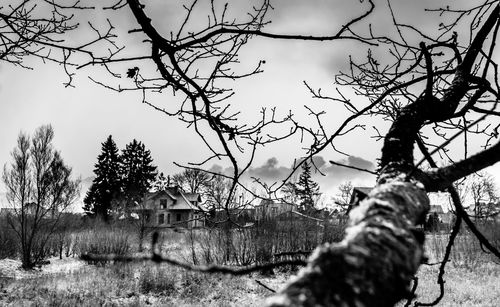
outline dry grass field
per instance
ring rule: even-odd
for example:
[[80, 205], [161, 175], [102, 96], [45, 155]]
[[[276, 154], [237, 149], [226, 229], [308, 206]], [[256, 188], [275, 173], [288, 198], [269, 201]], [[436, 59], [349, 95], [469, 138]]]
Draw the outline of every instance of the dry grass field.
[[189, 272], [173, 267], [148, 263], [140, 264], [119, 264], [102, 267], [90, 265], [76, 266], [72, 263], [80, 260], [65, 261], [54, 258], [52, 265], [61, 262], [61, 266], [70, 266], [78, 268], [57, 272], [35, 272], [16, 279], [3, 279], [0, 283], [0, 306], [144, 306], [148, 305], [159, 306], [260, 306], [263, 300], [270, 292], [258, 284], [256, 280], [276, 289], [288, 277], [283, 274], [278, 274], [272, 277], [264, 277], [257, 274], [243, 277], [237, 277]]
[[[279, 289], [293, 273], [277, 270], [274, 276], [264, 276], [258, 273], [246, 276], [232, 276], [191, 272], [164, 264], [159, 265], [147, 262], [92, 265], [78, 259], [76, 252], [73, 257], [51, 258], [50, 263], [37, 270], [26, 272], [20, 269], [20, 261], [9, 259], [0, 260], [0, 306], [261, 306], [264, 299], [272, 293], [257, 282], [262, 283], [273, 289]], [[460, 237], [453, 251], [452, 258], [446, 269], [445, 295], [439, 306], [500, 306], [500, 265], [495, 264], [488, 255], [484, 254], [471, 238], [465, 235]], [[79, 243], [73, 246], [77, 252], [86, 249], [98, 250], [102, 248], [134, 248], [133, 234], [128, 234], [122, 230], [102, 232], [98, 235], [92, 235], [91, 231], [86, 230], [75, 237]], [[163, 242], [162, 251], [170, 256], [190, 262], [190, 246], [188, 234], [171, 232], [162, 234]], [[439, 293], [439, 288], [436, 282], [438, 267], [423, 265], [418, 274], [419, 284], [416, 301], [431, 302]], [[442, 257], [446, 235], [428, 235], [427, 244], [427, 253], [431, 262]]]
[[[279, 289], [289, 276], [289, 273], [278, 273], [273, 277], [263, 276], [257, 273], [247, 276], [237, 277], [189, 272], [170, 266], [146, 263], [140, 264], [121, 264], [102, 266], [88, 265], [74, 258], [60, 260], [54, 258], [50, 265], [39, 272], [25, 273], [15, 279], [5, 278], [0, 281], [0, 306], [184, 306], [261, 306], [264, 298], [272, 293], [255, 282], [257, 280], [274, 289]], [[472, 269], [450, 265], [446, 274], [445, 296], [439, 306], [500, 306], [500, 266], [493, 264], [485, 264]], [[424, 302], [432, 301], [440, 292], [436, 283], [437, 267], [423, 266], [418, 274], [419, 286], [417, 293], [417, 300]]]
[[[455, 267], [452, 263], [447, 269], [445, 275], [445, 294], [438, 306], [445, 306], [449, 307], [456, 306], [482, 306], [487, 307], [500, 306], [500, 265], [492, 264], [482, 264], [473, 269], [462, 267]], [[417, 276], [419, 279], [419, 286], [417, 292], [417, 300], [421, 302], [432, 302], [439, 294], [439, 288], [437, 282], [438, 266], [422, 266]]]

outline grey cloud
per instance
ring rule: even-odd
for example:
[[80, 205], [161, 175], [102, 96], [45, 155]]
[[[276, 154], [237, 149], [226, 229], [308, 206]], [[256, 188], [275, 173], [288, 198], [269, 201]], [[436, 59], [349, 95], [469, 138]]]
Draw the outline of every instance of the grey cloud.
[[[330, 177], [341, 178], [352, 178], [361, 176], [368, 175], [367, 173], [357, 170], [342, 166], [331, 164], [322, 170], [326, 173], [326, 175]], [[347, 158], [335, 161], [333, 161], [347, 166], [351, 166], [371, 171], [375, 170], [375, 165], [371, 162], [359, 157], [354, 156], [350, 156]]]
[[[351, 181], [356, 185], [371, 185], [374, 180], [374, 176], [357, 170], [330, 164], [323, 156], [314, 156], [313, 161], [320, 172], [312, 170], [313, 179], [319, 183], [322, 192], [332, 195], [336, 194], [336, 187], [340, 184], [347, 181]], [[280, 182], [288, 176], [293, 168], [293, 164], [288, 167], [284, 166], [279, 166], [279, 162], [277, 158], [271, 157], [260, 166], [250, 168], [242, 180], [249, 180], [253, 177], [257, 178], [264, 182], [271, 184], [275, 182]], [[376, 167], [372, 162], [356, 156], [350, 156], [346, 158], [335, 161], [343, 164], [373, 171]], [[223, 168], [218, 165], [213, 165], [210, 171], [221, 172], [228, 175], [231, 174], [232, 168]], [[300, 167], [295, 174], [300, 174]]]
[[219, 165], [215, 164], [209, 169], [210, 172], [217, 173], [223, 173], [224, 171], [223, 167]]
[[282, 180], [286, 176], [287, 176], [292, 169], [282, 166], [278, 166], [279, 163], [277, 158], [273, 157], [269, 159], [261, 166], [249, 169], [248, 174], [249, 177], [254, 177], [258, 178], [267, 182], [273, 182]]
[[375, 169], [375, 165], [372, 162], [365, 160], [362, 158], [354, 156], [349, 156], [347, 159], [347, 165], [365, 169], [372, 171]]

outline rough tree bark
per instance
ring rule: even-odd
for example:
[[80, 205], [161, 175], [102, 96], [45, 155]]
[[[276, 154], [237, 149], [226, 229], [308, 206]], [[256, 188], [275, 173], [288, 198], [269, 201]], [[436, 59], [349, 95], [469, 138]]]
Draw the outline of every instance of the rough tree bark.
[[409, 285], [424, 256], [423, 245], [425, 235], [414, 227], [422, 222], [429, 208], [429, 200], [426, 193], [447, 187], [455, 180], [494, 163], [500, 159], [498, 144], [487, 150], [449, 167], [433, 170], [427, 173], [417, 169], [414, 163], [413, 148], [419, 131], [425, 123], [441, 121], [451, 118], [455, 113], [460, 102], [469, 90], [474, 77], [471, 73], [474, 62], [488, 34], [498, 21], [500, 9], [497, 5], [477, 33], [462, 61], [457, 66], [453, 80], [440, 99], [432, 95], [432, 61], [425, 45], [421, 45], [428, 72], [427, 88], [417, 100], [401, 110], [385, 138], [381, 160], [381, 171], [375, 188], [368, 196], [350, 215], [350, 223], [343, 241], [337, 244], [326, 244], [318, 248], [309, 259], [307, 267], [279, 293], [267, 301], [268, 306], [389, 306], [410, 295]]
[[[461, 116], [471, 109], [481, 96], [488, 91], [494, 94], [497, 102], [499, 96], [490, 86], [485, 76], [476, 76], [477, 70], [474, 66], [485, 40], [498, 21], [499, 15], [498, 2], [492, 2], [484, 7], [494, 6], [482, 25], [476, 33], [462, 59], [461, 49], [452, 40], [444, 41], [432, 40], [432, 45], [421, 44], [421, 54], [411, 69], [421, 65], [420, 58], [425, 59], [427, 85], [422, 95], [400, 110], [385, 138], [381, 159], [378, 182], [375, 188], [357, 208], [351, 211], [350, 222], [345, 239], [337, 244], [326, 244], [317, 248], [309, 260], [307, 266], [280, 292], [268, 300], [267, 306], [390, 306], [410, 295], [409, 285], [424, 257], [423, 244], [425, 235], [415, 226], [422, 223], [429, 208], [428, 192], [446, 189], [456, 180], [495, 163], [500, 159], [500, 143], [464, 160], [446, 167], [423, 171], [415, 164], [413, 155], [414, 145], [423, 126]], [[186, 96], [185, 105], [190, 105], [191, 109], [172, 114], [163, 110], [167, 115], [186, 114], [194, 118], [189, 124], [197, 125], [198, 121], [205, 121], [223, 148], [219, 151], [212, 149], [201, 133], [199, 134], [213, 152], [213, 157], [226, 157], [234, 168], [234, 182], [230, 190], [228, 200], [234, 195], [236, 183], [250, 163], [241, 171], [229, 145], [235, 138], [261, 132], [267, 124], [286, 121], [263, 121], [249, 132], [228, 125], [233, 119], [232, 115], [221, 120], [221, 115], [214, 103], [223, 99], [216, 93], [227, 91], [214, 87], [206, 89], [218, 77], [229, 77], [220, 65], [232, 63], [239, 49], [250, 36], [258, 36], [273, 39], [292, 39], [318, 41], [341, 39], [365, 40], [358, 36], [344, 35], [350, 27], [373, 12], [374, 5], [372, 0], [368, 11], [344, 25], [336, 35], [320, 37], [297, 35], [279, 35], [262, 32], [263, 14], [271, 5], [267, 2], [252, 15], [251, 21], [245, 24], [217, 23], [200, 32], [183, 37], [169, 40], [157, 31], [139, 0], [122, 0], [112, 7], [117, 8], [126, 2], [141, 30], [151, 44], [151, 58], [166, 83], [156, 88], [160, 91], [168, 87], [181, 91]], [[208, 53], [220, 62], [208, 78], [209, 82], [195, 74], [191, 78], [183, 65], [187, 62], [189, 68], [195, 59], [203, 58]], [[455, 58], [444, 71], [433, 67], [431, 51], [439, 47], [447, 47], [455, 51]], [[363, 109], [348, 120], [320, 146], [311, 146], [314, 155], [329, 145], [351, 119], [363, 114]], [[180, 265], [177, 261], [163, 259], [156, 254], [147, 259]], [[258, 146], [285, 138], [272, 138], [268, 142], [252, 141], [252, 151]], [[453, 79], [451, 83], [446, 80], [439, 82], [438, 75], [449, 74]], [[222, 43], [232, 42], [230, 51], [216, 48]], [[394, 87], [410, 86], [418, 78]], [[391, 89], [380, 95], [381, 100], [391, 94]], [[198, 269], [209, 273], [212, 268], [206, 267]], [[489, 63], [488, 56], [483, 55], [482, 60]], [[457, 111], [461, 102], [466, 102], [464, 107]], [[447, 69], [456, 63], [454, 72]], [[220, 52], [226, 59], [216, 58]], [[188, 10], [187, 22], [193, 7]], [[195, 48], [194, 54], [186, 52]], [[189, 264], [181, 266], [193, 269]], [[220, 38], [224, 33], [229, 38]], [[412, 52], [419, 49], [411, 47]], [[95, 61], [88, 64], [99, 64]]]

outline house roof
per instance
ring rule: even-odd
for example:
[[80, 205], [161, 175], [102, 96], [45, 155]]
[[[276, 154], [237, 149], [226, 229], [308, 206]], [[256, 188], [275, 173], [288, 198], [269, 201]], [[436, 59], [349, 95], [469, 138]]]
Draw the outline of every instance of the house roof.
[[206, 211], [206, 209], [201, 206], [197, 205], [193, 205], [192, 201], [201, 201], [201, 196], [197, 193], [183, 193], [182, 190], [177, 187], [168, 187], [168, 188], [152, 193], [148, 193], [145, 198], [145, 201], [156, 199], [162, 196], [167, 196], [171, 199], [174, 200], [174, 204], [170, 206], [169, 210], [189, 210]]
[[[353, 192], [352, 190], [351, 198], [349, 202], [350, 205], [353, 205], [357, 198], [358, 201], [364, 199], [373, 189], [373, 187], [353, 187]], [[349, 208], [347, 212], [351, 211], [350, 210]]]
[[198, 207], [193, 205], [191, 202], [185, 195], [182, 191], [178, 191], [180, 196], [177, 200], [169, 209], [172, 210], [202, 210]]
[[177, 199], [173, 194], [166, 190], [162, 190], [151, 193], [147, 193], [145, 197], [145, 199], [146, 201], [154, 199], [156, 199], [161, 196], [166, 195], [173, 200], [177, 200]]
[[356, 190], [356, 192], [361, 193], [365, 195], [368, 195], [371, 191], [372, 189], [373, 191], [373, 187], [354, 187], [353, 190], [353, 194]]

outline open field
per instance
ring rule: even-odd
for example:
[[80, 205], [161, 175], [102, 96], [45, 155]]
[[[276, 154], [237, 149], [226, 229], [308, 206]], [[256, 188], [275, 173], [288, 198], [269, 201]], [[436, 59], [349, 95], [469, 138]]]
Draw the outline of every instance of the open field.
[[[54, 259], [51, 264], [53, 273], [44, 269], [39, 272], [25, 273], [15, 279], [8, 278], [0, 279], [0, 305], [5, 306], [140, 306], [150, 305], [171, 306], [261, 306], [263, 299], [271, 292], [256, 283], [256, 279], [272, 288], [278, 288], [288, 276], [280, 273], [272, 277], [263, 277], [258, 274], [242, 277], [237, 277], [189, 272], [173, 267], [148, 263], [140, 264], [119, 264], [102, 267], [85, 264], [77, 259], [64, 260]], [[67, 271], [53, 271], [58, 264]]]
[[[271, 277], [258, 274], [240, 277], [189, 272], [170, 266], [147, 263], [139, 264], [119, 264], [102, 267], [89, 265], [75, 258], [52, 259], [51, 264], [38, 271], [27, 273], [21, 273], [15, 278], [3, 278], [0, 282], [0, 305], [5, 306], [187, 306], [261, 306], [263, 301], [271, 292], [258, 284], [257, 280], [274, 289], [279, 289], [289, 277], [289, 273], [278, 273]], [[472, 271], [468, 268], [449, 266], [446, 275], [445, 296], [439, 306], [500, 306], [500, 266], [493, 264], [479, 266]], [[437, 267], [422, 266], [418, 275], [419, 281], [417, 300], [424, 302], [432, 301], [440, 292], [436, 283]], [[1, 260], [0, 263], [9, 263], [10, 267], [20, 262]]]
[[[452, 265], [447, 267], [445, 277], [445, 293], [444, 297], [438, 306], [483, 306], [485, 307], [500, 306], [500, 266], [495, 264], [485, 264], [477, 267], [473, 270], [463, 267], [456, 267]], [[437, 282], [438, 266], [427, 266], [423, 265], [418, 272], [419, 284], [417, 292], [417, 301], [428, 303], [433, 301], [439, 294], [439, 288]]]
[[[232, 276], [191, 272], [164, 264], [159, 265], [148, 262], [98, 265], [91, 265], [77, 258], [81, 252], [91, 251], [104, 253], [125, 251], [132, 252], [137, 250], [137, 239], [133, 231], [118, 227], [105, 228], [97, 227], [72, 232], [64, 248], [73, 256], [67, 257], [50, 257], [50, 263], [32, 271], [23, 271], [19, 260], [5, 259], [0, 260], [0, 306], [203, 306], [261, 306], [266, 297], [272, 293], [258, 283], [260, 282], [273, 289], [279, 290], [293, 273], [278, 269], [270, 276], [256, 273], [246, 276]], [[472, 237], [466, 234], [458, 237], [445, 273], [445, 295], [439, 306], [500, 306], [500, 266], [494, 263], [491, 256], [482, 252], [480, 247]], [[196, 259], [204, 264], [207, 252], [217, 255], [226, 247], [226, 241], [208, 240], [206, 231], [194, 232], [163, 231], [160, 236], [162, 253], [174, 258], [187, 262], [193, 262], [193, 247], [197, 254]], [[431, 302], [439, 295], [439, 287], [436, 282], [437, 278], [438, 266], [422, 265], [418, 274], [417, 302]], [[437, 262], [443, 255], [448, 234], [427, 234], [426, 252], [430, 262]], [[232, 254], [241, 254], [241, 247], [248, 246], [249, 238], [236, 232], [231, 243], [235, 248]], [[146, 249], [150, 249], [150, 244], [145, 242]]]

